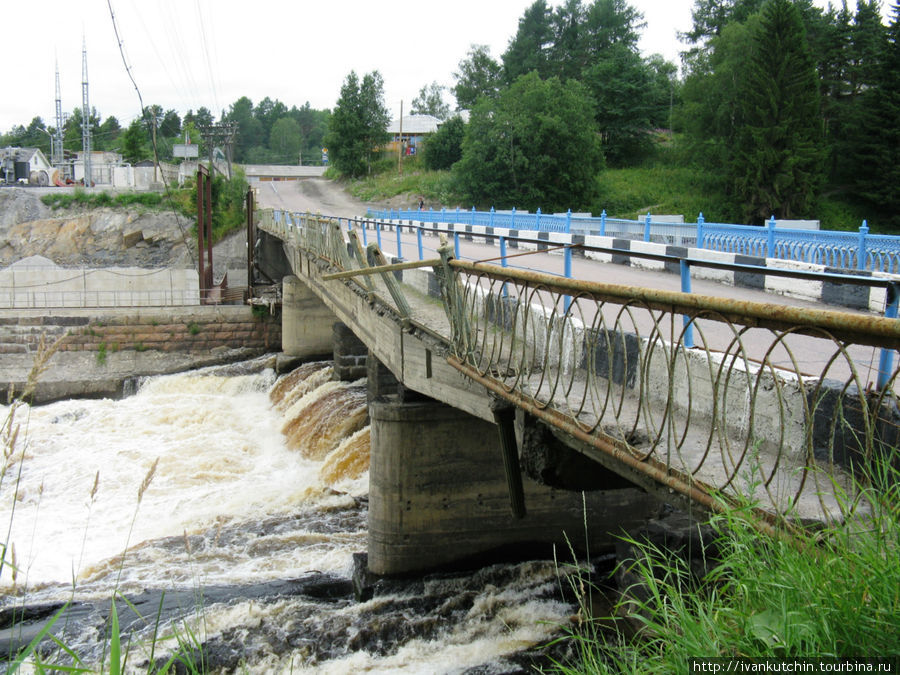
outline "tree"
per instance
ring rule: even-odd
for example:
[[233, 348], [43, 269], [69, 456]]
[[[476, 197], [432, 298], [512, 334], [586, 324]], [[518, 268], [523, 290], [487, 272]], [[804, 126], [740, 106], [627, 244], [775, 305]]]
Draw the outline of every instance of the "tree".
[[815, 68], [807, 42], [801, 14], [791, 0], [769, 0], [762, 10], [760, 22], [754, 27], [752, 49], [746, 57], [746, 71], [738, 85], [738, 98], [744, 106], [744, 118], [735, 138], [735, 146], [729, 169], [729, 176], [736, 195], [741, 199], [747, 221], [761, 223], [771, 215], [788, 218], [804, 215], [809, 209], [822, 181], [822, 120]]
[[562, 82], [559, 78], [541, 79], [535, 71], [521, 77], [495, 100], [482, 98], [472, 112], [463, 144], [463, 157], [453, 168], [462, 187], [474, 202], [486, 205], [552, 210], [589, 207], [596, 194], [597, 188], [596, 177], [603, 160], [593, 114], [591, 98], [585, 87], [576, 81]]
[[265, 144], [265, 140], [262, 136], [262, 124], [253, 115], [254, 110], [252, 101], [246, 97], [241, 97], [230, 106], [229, 110], [223, 117], [223, 121], [227, 123], [233, 123], [237, 125], [237, 130], [234, 145], [234, 161], [240, 162], [245, 160], [245, 155], [252, 147]]
[[189, 110], [184, 119], [184, 124], [192, 123], [198, 128], [212, 125], [214, 121], [214, 118], [211, 112], [205, 107], [201, 106], [195, 114]]
[[275, 154], [279, 161], [292, 163], [299, 160], [299, 154], [301, 150], [302, 142], [300, 127], [296, 120], [288, 116], [279, 119], [273, 124], [269, 139], [269, 147]]
[[272, 101], [269, 97], [265, 97], [254, 109], [253, 114], [256, 119], [260, 122], [260, 137], [263, 139], [270, 139], [272, 129], [275, 123], [288, 114], [288, 109], [286, 105], [278, 100]]
[[328, 131], [329, 121], [331, 114], [328, 110], [316, 110], [311, 108], [307, 101], [301, 108], [293, 107], [288, 114], [296, 120], [299, 126], [302, 138], [301, 152], [303, 157], [313, 161], [318, 162], [321, 155], [321, 150], [324, 145], [324, 139]]
[[502, 67], [491, 57], [489, 48], [484, 45], [472, 45], [465, 59], [459, 62], [459, 71], [453, 74], [456, 82], [452, 90], [460, 109], [472, 109], [480, 97], [496, 98], [503, 84], [501, 75]]
[[344, 81], [337, 104], [329, 121], [329, 132], [325, 142], [329, 148], [330, 160], [338, 171], [349, 176], [360, 176], [371, 172], [376, 150], [390, 139], [386, 127], [391, 119], [383, 100], [383, 79], [377, 70], [363, 76], [361, 83], [355, 71], [351, 71]]
[[444, 102], [443, 97], [443, 93], [444, 87], [440, 86], [436, 81], [430, 84], [422, 87], [417, 97], [412, 101], [411, 110], [411, 114], [418, 115], [430, 115], [444, 121], [449, 116], [450, 110], [449, 105]]
[[598, 59], [586, 72], [584, 82], [592, 94], [597, 113], [597, 123], [601, 135], [605, 157], [612, 165], [621, 166], [635, 161], [649, 152], [652, 143], [649, 131], [652, 127], [651, 116], [655, 112], [651, 96], [654, 92], [650, 69], [639, 55], [624, 45], [618, 44], [605, 49], [603, 57]]
[[519, 20], [517, 32], [510, 42], [502, 57], [504, 73], [507, 82], [513, 82], [519, 77], [532, 71], [537, 71], [540, 76], [547, 77], [551, 74], [551, 57], [550, 52], [553, 42], [552, 12], [545, 0], [537, 0], [527, 8]]
[[680, 35], [682, 39], [692, 44], [702, 47], [710, 40], [721, 35], [727, 25], [734, 22], [743, 23], [753, 14], [760, 10], [764, 0], [695, 0], [692, 16], [693, 25], [691, 30]]
[[862, 121], [858, 136], [863, 152], [868, 154], [857, 166], [858, 170], [855, 181], [856, 190], [881, 217], [883, 222], [900, 229], [900, 191], [897, 187], [900, 183], [900, 164], [897, 160], [900, 143], [900, 2], [895, 1], [892, 7], [893, 18], [887, 30], [881, 53], [879, 67], [872, 86], [864, 91], [861, 97], [862, 107], [870, 113]]
[[151, 155], [146, 128], [142, 118], [135, 118], [121, 136], [121, 153], [126, 161], [133, 163], [149, 158]]
[[180, 118], [175, 110], [167, 110], [160, 123], [158, 132], [162, 137], [169, 138], [174, 138], [180, 136], [182, 123]]
[[123, 131], [117, 118], [113, 116], [109, 116], [99, 127], [95, 146], [97, 149], [112, 150], [118, 146], [119, 138]]
[[438, 170], [450, 169], [454, 163], [460, 160], [462, 156], [462, 145], [465, 133], [465, 124], [460, 116], [455, 115], [441, 125], [436, 132], [429, 137], [425, 143], [424, 154], [424, 159], [427, 169]]

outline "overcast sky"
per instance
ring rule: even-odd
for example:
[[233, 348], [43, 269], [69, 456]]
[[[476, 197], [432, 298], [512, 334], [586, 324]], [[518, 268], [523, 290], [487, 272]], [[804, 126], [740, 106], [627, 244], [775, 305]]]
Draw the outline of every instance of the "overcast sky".
[[[290, 106], [308, 103], [314, 108], [333, 108], [346, 75], [353, 69], [360, 75], [378, 69], [385, 81], [385, 102], [396, 117], [402, 100], [406, 110], [423, 85], [434, 81], [449, 87], [455, 82], [452, 75], [472, 44], [487, 44], [498, 61], [517, 28], [518, 19], [533, 0], [317, 0], [253, 0], [246, 2], [195, 0], [2, 0], [0, 19], [3, 30], [4, 64], [0, 71], [0, 131], [7, 132], [16, 124], [27, 125], [36, 114], [50, 126], [55, 125], [55, 70], [58, 63], [63, 111], [70, 112], [82, 104], [82, 42], [86, 41], [90, 103], [104, 119], [115, 115], [123, 127], [140, 114], [139, 98], [121, 57], [110, 13], [111, 3], [126, 59], [145, 105], [154, 104], [183, 113], [206, 105], [216, 117], [242, 95], [257, 103], [267, 95]], [[681, 49], [676, 33], [690, 29], [692, 0], [629, 0], [644, 15], [646, 24], [640, 46], [644, 54], [659, 53], [676, 63]], [[447, 102], [456, 105], [448, 93]]]

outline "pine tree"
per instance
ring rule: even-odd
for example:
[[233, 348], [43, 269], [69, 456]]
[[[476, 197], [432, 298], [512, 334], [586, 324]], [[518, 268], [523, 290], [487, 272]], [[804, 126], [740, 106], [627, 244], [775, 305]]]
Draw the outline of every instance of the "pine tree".
[[329, 122], [329, 132], [326, 141], [330, 149], [330, 158], [334, 165], [341, 173], [351, 176], [361, 176], [371, 171], [377, 148], [385, 143], [389, 137], [386, 130], [389, 122], [389, 113], [383, 102], [383, 80], [378, 71], [366, 74], [361, 81], [352, 70], [345, 80], [337, 103]]
[[870, 136], [878, 140], [861, 172], [862, 183], [861, 188], [881, 214], [885, 223], [895, 228], [900, 228], [900, 149], [900, 2], [895, 0], [892, 9], [893, 18], [889, 26], [875, 86], [869, 89], [864, 96], [864, 102], [871, 107], [873, 123], [869, 130]]
[[745, 75], [739, 80], [738, 100], [743, 102], [744, 114], [743, 125], [738, 129], [729, 173], [732, 186], [743, 204], [747, 221], [760, 223], [772, 215], [787, 218], [804, 215], [809, 209], [822, 181], [822, 122], [817, 80], [814, 64], [807, 42], [801, 14], [791, 0], [770, 0], [763, 8], [760, 21], [755, 27], [752, 51], [747, 58]]
[[542, 78], [549, 77], [554, 69], [551, 63], [550, 54], [553, 42], [552, 12], [545, 0], [535, 0], [519, 20], [517, 32], [502, 57], [503, 66], [506, 82], [511, 84], [521, 76], [536, 70]]

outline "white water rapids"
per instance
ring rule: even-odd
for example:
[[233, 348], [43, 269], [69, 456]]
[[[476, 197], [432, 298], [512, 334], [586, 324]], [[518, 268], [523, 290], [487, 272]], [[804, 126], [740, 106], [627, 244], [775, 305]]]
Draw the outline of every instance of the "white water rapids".
[[[203, 594], [203, 588], [218, 588], [217, 595], [173, 622], [200, 635], [215, 672], [384, 673], [521, 672], [509, 656], [551, 637], [574, 610], [560, 598], [557, 570], [549, 561], [497, 566], [466, 575], [438, 575], [384, 590], [366, 602], [356, 602], [350, 593], [318, 600], [305, 594], [261, 598], [226, 589], [312, 578], [348, 585], [355, 553], [365, 551], [368, 433], [365, 423], [365, 383], [331, 383], [329, 364], [309, 364], [276, 384], [275, 374], [259, 362], [240, 375], [230, 368], [147, 379], [133, 396], [120, 400], [70, 400], [37, 407], [18, 406], [4, 434], [19, 426], [15, 447], [7, 454], [0, 492], [0, 541], [9, 543], [0, 580], [4, 606], [64, 602], [108, 604], [115, 591], [139, 595], [143, 589]], [[98, 654], [96, 629], [63, 638], [90, 662]], [[135, 632], [133, 666], [146, 660], [146, 635]], [[0, 407], [0, 420], [8, 420], [13, 409]], [[171, 639], [158, 645], [157, 654], [175, 645]]]

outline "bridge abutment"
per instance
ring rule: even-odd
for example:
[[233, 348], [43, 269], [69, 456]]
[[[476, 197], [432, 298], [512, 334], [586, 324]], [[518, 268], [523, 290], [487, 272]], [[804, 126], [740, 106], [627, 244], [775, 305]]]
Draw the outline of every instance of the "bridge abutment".
[[616, 536], [639, 527], [659, 509], [650, 497], [636, 488], [600, 490], [582, 493], [547, 488], [523, 476], [526, 516], [518, 520], [512, 515], [497, 426], [434, 400], [406, 402], [391, 397], [370, 402], [371, 434], [368, 564], [370, 572], [381, 575], [410, 573], [486, 559], [506, 553], [550, 553], [550, 545], [584, 547], [586, 521], [591, 552], [615, 546]]
[[297, 276], [289, 275], [283, 279], [282, 319], [282, 351], [289, 356], [309, 358], [316, 357], [331, 358], [334, 352], [334, 332], [333, 325], [339, 320], [332, 311]]

